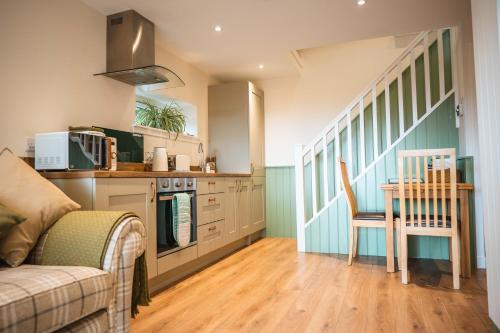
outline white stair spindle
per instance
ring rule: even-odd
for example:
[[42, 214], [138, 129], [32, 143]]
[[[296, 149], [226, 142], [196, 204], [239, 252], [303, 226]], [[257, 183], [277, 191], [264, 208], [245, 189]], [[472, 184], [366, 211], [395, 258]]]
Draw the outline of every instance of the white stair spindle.
[[439, 100], [443, 99], [443, 98], [445, 94], [445, 88], [444, 67], [444, 55], [443, 40], [442, 36], [443, 32], [441, 29], [437, 31], [438, 36], [437, 40], [438, 42], [437, 47], [438, 45], [438, 52], [439, 74], [439, 92], [440, 96]]
[[384, 84], [385, 104], [385, 110], [386, 118], [385, 116], [386, 124], [386, 148], [389, 149], [391, 145], [391, 131], [390, 110], [390, 101], [389, 88], [389, 84], [387, 75], [385, 75], [384, 78]]
[[352, 128], [351, 111], [350, 109], [346, 116], [347, 120], [347, 140], [348, 160], [348, 167], [349, 175], [350, 179], [353, 179], [353, 164], [352, 143]]
[[402, 71], [401, 64], [398, 64], [397, 70], [398, 76], [397, 78], [398, 82], [398, 99], [399, 121], [399, 133], [398, 137], [401, 137], [404, 133], [404, 109], [403, 90]]
[[365, 143], [365, 135], [364, 118], [365, 114], [364, 109], [364, 100], [363, 98], [359, 101], [360, 117], [360, 146], [361, 164], [360, 168], [362, 169], [360, 170], [364, 170], [366, 162]]
[[338, 121], [335, 125], [335, 154], [334, 158], [335, 162], [335, 183], [336, 181], [335, 187], [337, 196], [340, 191], [340, 179], [341, 175], [338, 160], [339, 159], [341, 158], [340, 143], [339, 127], [339, 123]]
[[373, 141], [374, 139], [373, 148], [374, 154], [373, 158], [375, 161], [375, 158], [379, 155], [378, 146], [378, 129], [377, 98], [377, 94], [376, 87], [377, 86], [373, 87], [371, 91], [372, 103], [373, 129]]
[[[455, 105], [456, 108], [459, 107], [462, 102], [462, 87], [460, 84], [461, 80], [459, 78], [459, 74], [457, 62], [458, 61], [457, 52], [458, 44], [457, 46], [458, 34], [458, 28], [454, 27], [455, 28], [450, 28], [450, 40], [451, 56], [452, 78], [452, 89], [454, 89]], [[460, 116], [455, 113], [456, 121], [456, 127], [459, 128], [460, 126]], [[462, 68], [462, 66], [459, 67]]]
[[430, 112], [431, 108], [431, 101], [430, 80], [430, 70], [429, 49], [429, 35], [427, 32], [424, 38], [423, 42], [424, 52], [424, 65], [425, 87], [426, 108], [425, 113]]
[[328, 155], [327, 146], [327, 136], [326, 134], [323, 138], [323, 179], [324, 199], [324, 206], [325, 208], [328, 204], [329, 200], [329, 195], [328, 176], [328, 160], [327, 153]]
[[304, 178], [304, 162], [303, 145], [299, 144], [295, 148], [295, 173], [296, 195], [296, 213], [297, 235], [297, 249], [300, 253], [305, 251], [305, 211]]
[[312, 145], [311, 152], [311, 166], [312, 172], [311, 170], [312, 182], [312, 201], [313, 217], [317, 215], [318, 210], [317, 193], [317, 180], [316, 159], [315, 146], [316, 142]]
[[412, 107], [413, 123], [414, 125], [417, 121], [418, 116], [417, 113], [418, 113], [417, 106], [417, 93], [416, 78], [416, 74], [415, 57], [414, 50], [412, 50], [410, 54], [411, 70], [411, 85]]

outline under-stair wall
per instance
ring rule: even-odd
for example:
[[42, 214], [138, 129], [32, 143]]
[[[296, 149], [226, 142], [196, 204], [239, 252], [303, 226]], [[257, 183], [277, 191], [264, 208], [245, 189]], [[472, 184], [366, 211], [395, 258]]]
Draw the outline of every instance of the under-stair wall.
[[[336, 161], [339, 156], [346, 160], [360, 210], [384, 210], [383, 193], [379, 186], [396, 176], [396, 151], [402, 149], [453, 147], [458, 148], [459, 141], [455, 118], [455, 107], [459, 99], [456, 78], [456, 65], [454, 61], [456, 29], [441, 30], [421, 33], [394, 63], [358, 97], [316, 138], [307, 146], [297, 148], [295, 169], [297, 233], [299, 251], [330, 253], [347, 253], [348, 237], [348, 213], [345, 197], [341, 191]], [[448, 258], [448, 245], [446, 239], [419, 237], [410, 241], [410, 255], [415, 257], [438, 258]], [[364, 255], [385, 255], [385, 235], [383, 230], [361, 229], [359, 239], [359, 254]]]

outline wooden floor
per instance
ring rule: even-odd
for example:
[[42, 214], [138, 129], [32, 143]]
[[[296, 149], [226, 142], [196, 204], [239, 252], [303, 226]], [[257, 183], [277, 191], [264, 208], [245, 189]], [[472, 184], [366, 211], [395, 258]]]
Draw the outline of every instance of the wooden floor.
[[268, 238], [263, 239], [153, 297], [152, 306], [141, 307], [139, 316], [132, 322], [132, 332], [375, 332], [489, 332], [492, 327], [487, 315], [486, 284], [484, 271], [477, 272], [471, 279], [462, 279], [462, 289], [458, 291], [451, 290], [452, 282], [449, 263], [445, 261], [422, 260], [411, 262], [411, 284], [406, 286], [401, 285], [399, 273], [385, 273], [385, 259], [376, 257], [359, 258], [351, 267], [346, 266], [346, 256], [338, 256], [297, 253], [295, 240]]

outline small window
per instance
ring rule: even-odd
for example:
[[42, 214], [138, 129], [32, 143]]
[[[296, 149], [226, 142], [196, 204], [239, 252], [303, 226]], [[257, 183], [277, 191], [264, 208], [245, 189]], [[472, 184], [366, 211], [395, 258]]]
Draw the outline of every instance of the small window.
[[179, 112], [184, 116], [185, 122], [185, 126], [184, 131], [180, 134], [197, 137], [198, 133], [197, 107], [191, 103], [167, 96], [156, 91], [150, 92], [146, 92], [139, 88], [136, 88], [136, 105], [135, 124], [155, 128], [161, 127], [153, 124], [156, 122], [152, 122], [150, 126], [147, 121], [139, 119], [140, 114], [137, 109], [141, 106], [144, 110], [144, 102], [140, 101], [146, 101], [153, 104], [160, 109], [161, 109], [167, 106]]

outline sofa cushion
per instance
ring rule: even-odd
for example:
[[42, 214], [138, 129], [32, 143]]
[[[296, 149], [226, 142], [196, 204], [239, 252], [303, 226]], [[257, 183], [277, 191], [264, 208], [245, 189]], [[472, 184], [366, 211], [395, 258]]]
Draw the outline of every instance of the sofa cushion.
[[26, 218], [17, 214], [0, 204], [0, 240], [1, 240], [7, 236], [11, 228], [16, 225], [26, 220]]
[[99, 310], [107, 308], [112, 297], [112, 283], [110, 273], [95, 268], [72, 266], [52, 266], [22, 265], [16, 268], [0, 267], [0, 332], [8, 331], [27, 332], [43, 332], [56, 330], [91, 314]]
[[108, 312], [105, 310], [101, 310], [97, 312], [75, 322], [56, 331], [56, 333], [78, 333], [101, 332], [110, 332], [109, 323]]
[[78, 204], [69, 199], [64, 193], [9, 150], [5, 148], [0, 154], [0, 203], [28, 219], [23, 223], [13, 226], [7, 236], [0, 244], [0, 257], [13, 267], [20, 265], [26, 258], [30, 251], [35, 245], [40, 235], [44, 232], [56, 221], [68, 212], [81, 208]]

